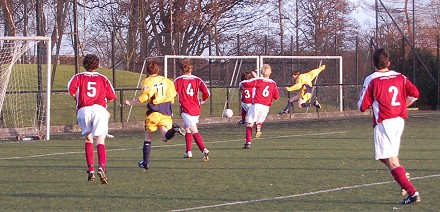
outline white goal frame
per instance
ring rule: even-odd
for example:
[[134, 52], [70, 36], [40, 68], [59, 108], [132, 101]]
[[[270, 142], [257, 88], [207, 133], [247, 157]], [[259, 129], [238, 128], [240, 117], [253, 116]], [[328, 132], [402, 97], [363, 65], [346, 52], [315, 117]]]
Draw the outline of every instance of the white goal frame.
[[[22, 37], [16, 36], [7, 36], [5, 37], [0, 37], [0, 40], [19, 41], [42, 41], [46, 42], [46, 59], [47, 57], [46, 64], [47, 68], [46, 73], [46, 91], [41, 91], [46, 93], [45, 112], [45, 132], [44, 139], [46, 140], [50, 140], [50, 121], [51, 113], [50, 115], [51, 107], [50, 109], [51, 101], [51, 69], [52, 71], [51, 62], [51, 37], [37, 36]], [[33, 138], [29, 138], [30, 140]], [[12, 65], [14, 64], [9, 64]]]
[[310, 60], [314, 59], [316, 60], [331, 59], [338, 60], [339, 62], [339, 83], [338, 87], [339, 97], [339, 111], [342, 112], [343, 110], [343, 100], [344, 102], [343, 93], [343, 85], [342, 87], [343, 79], [343, 61], [342, 56], [269, 56], [264, 55], [260, 56], [260, 64], [264, 64], [264, 60], [267, 59], [295, 59], [302, 60], [300, 59]]
[[258, 56], [198, 56], [180, 55], [165, 55], [164, 58], [164, 76], [167, 77], [168, 67], [168, 59], [182, 59], [186, 58], [191, 59], [225, 59], [223, 60], [230, 59], [255, 59], [256, 61], [256, 65], [255, 70], [259, 70], [261, 66], [260, 65], [260, 57]]

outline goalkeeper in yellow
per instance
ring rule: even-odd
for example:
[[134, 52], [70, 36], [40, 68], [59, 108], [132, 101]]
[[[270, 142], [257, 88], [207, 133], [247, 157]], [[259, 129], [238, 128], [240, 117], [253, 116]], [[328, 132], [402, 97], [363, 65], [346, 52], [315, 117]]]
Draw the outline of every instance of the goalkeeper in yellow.
[[288, 113], [288, 112], [293, 105], [293, 102], [298, 102], [298, 107], [300, 108], [309, 107], [311, 104], [318, 108], [321, 108], [321, 106], [317, 100], [311, 103], [309, 101], [312, 95], [312, 88], [313, 86], [312, 81], [325, 69], [325, 65], [323, 65], [318, 68], [302, 74], [298, 71], [293, 72], [292, 78], [295, 82], [294, 86], [289, 87], [285, 87], [288, 92], [299, 90], [298, 94], [291, 97], [288, 101], [288, 103], [284, 109], [279, 112], [280, 115]]
[[150, 60], [147, 64], [148, 77], [142, 82], [142, 92], [137, 99], [131, 100], [125, 100], [125, 105], [132, 105], [140, 103], [147, 103], [147, 107], [145, 123], [145, 138], [143, 148], [143, 160], [138, 163], [140, 168], [149, 169], [149, 161], [151, 149], [151, 143], [153, 139], [153, 133], [158, 130], [160, 131], [164, 142], [166, 142], [172, 138], [177, 133], [184, 135], [185, 132], [183, 128], [182, 128], [172, 121], [172, 110], [171, 106], [177, 93], [173, 81], [158, 74], [160, 67], [156, 60]]

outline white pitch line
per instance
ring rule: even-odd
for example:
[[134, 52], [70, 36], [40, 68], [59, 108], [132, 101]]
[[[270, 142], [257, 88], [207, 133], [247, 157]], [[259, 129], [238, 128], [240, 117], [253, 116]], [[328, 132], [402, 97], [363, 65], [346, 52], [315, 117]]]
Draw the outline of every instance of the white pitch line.
[[[292, 198], [299, 197], [308, 196], [318, 194], [334, 192], [346, 190], [350, 190], [358, 188], [362, 188], [374, 186], [388, 184], [396, 182], [394, 181], [384, 181], [386, 182], [381, 182], [365, 184], [355, 185], [351, 186], [347, 186], [336, 188], [326, 190], [322, 190], [313, 192], [308, 192], [306, 193], [275, 197], [250, 200], [238, 201], [212, 205], [201, 206], [189, 208], [177, 209], [172, 210], [169, 212], [175, 212], [186, 211], [199, 210], [211, 208], [217, 208], [227, 206], [231, 206], [243, 204], [248, 204], [252, 203], [269, 201], [273, 201]], [[431, 175], [418, 177], [412, 177], [411, 180], [412, 181], [420, 179], [432, 178], [435, 177], [440, 177], [440, 173], [435, 175]]]
[[[25, 159], [30, 158], [32, 158], [43, 157], [61, 155], [78, 154], [82, 154], [85, 152], [63, 152], [61, 153], [40, 154], [36, 155], [22, 156], [0, 158], [0, 160]], [[293, 137], [306, 136], [326, 135], [335, 134], [341, 134], [349, 132], [347, 131], [338, 131], [336, 132], [330, 132], [316, 133], [297, 135], [282, 136], [268, 137], [264, 137], [268, 139], [285, 138]], [[233, 140], [224, 140], [208, 142], [204, 142], [209, 144], [216, 143], [221, 143], [230, 142], [243, 141], [246, 139], [237, 139]], [[138, 147], [140, 148], [127, 148], [113, 149], [107, 150], [107, 152], [118, 151], [124, 151], [129, 150], [140, 149], [143, 147]], [[154, 146], [151, 148], [160, 148], [171, 147], [182, 146], [186, 144], [170, 144], [172, 145]]]

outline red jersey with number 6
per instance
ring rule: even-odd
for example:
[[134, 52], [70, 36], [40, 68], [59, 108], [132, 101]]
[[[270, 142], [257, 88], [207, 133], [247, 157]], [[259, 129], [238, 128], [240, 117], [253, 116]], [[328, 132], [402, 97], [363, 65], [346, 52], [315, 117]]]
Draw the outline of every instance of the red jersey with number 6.
[[271, 106], [274, 99], [276, 100], [280, 98], [278, 87], [276, 83], [276, 82], [271, 79], [265, 78], [255, 78], [251, 80], [255, 82], [254, 99], [254, 103], [262, 104], [267, 106]]
[[374, 116], [373, 125], [380, 123], [384, 120], [387, 119], [399, 117], [406, 119], [408, 115], [406, 102], [407, 98], [415, 100], [419, 99], [419, 92], [416, 86], [405, 76], [400, 73], [391, 70], [386, 72], [375, 72], [365, 78], [360, 98], [358, 102], [359, 111], [363, 112], [372, 107]]
[[77, 104], [77, 110], [85, 106], [90, 106], [96, 104], [100, 105], [107, 108], [107, 102], [116, 98], [114, 89], [107, 77], [97, 72], [82, 72], [74, 75], [69, 81], [67, 87], [70, 95], [75, 96]]
[[199, 92], [202, 94], [201, 101], [206, 101], [210, 95], [210, 93], [206, 85], [202, 79], [194, 75], [184, 75], [177, 77], [174, 81], [175, 87], [177, 92], [180, 105], [181, 113], [187, 113], [192, 116], [196, 116], [200, 115], [201, 110], [199, 96]]

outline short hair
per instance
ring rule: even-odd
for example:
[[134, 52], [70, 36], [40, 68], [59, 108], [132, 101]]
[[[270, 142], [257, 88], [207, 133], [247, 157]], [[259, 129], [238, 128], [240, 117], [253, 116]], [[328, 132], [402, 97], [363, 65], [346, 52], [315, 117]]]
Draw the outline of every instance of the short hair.
[[245, 71], [247, 72], [243, 72], [241, 77], [241, 81], [248, 80], [252, 78], [253, 78], [253, 76], [252, 71]]
[[83, 67], [84, 67], [86, 71], [91, 71], [96, 70], [99, 66], [99, 57], [94, 54], [88, 54], [84, 56], [83, 61]]
[[373, 64], [378, 70], [386, 68], [389, 66], [389, 55], [387, 51], [385, 49], [381, 48], [375, 50], [373, 56]]
[[263, 77], [269, 77], [272, 71], [271, 68], [272, 67], [268, 64], [264, 64], [261, 69], [260, 72], [261, 73]]
[[191, 60], [187, 58], [185, 58], [181, 60], [179, 66], [182, 72], [186, 74], [189, 73], [191, 73], [193, 70], [193, 66]]
[[158, 61], [154, 59], [150, 59], [147, 63], [147, 71], [149, 75], [157, 74], [160, 70], [159, 62]]

